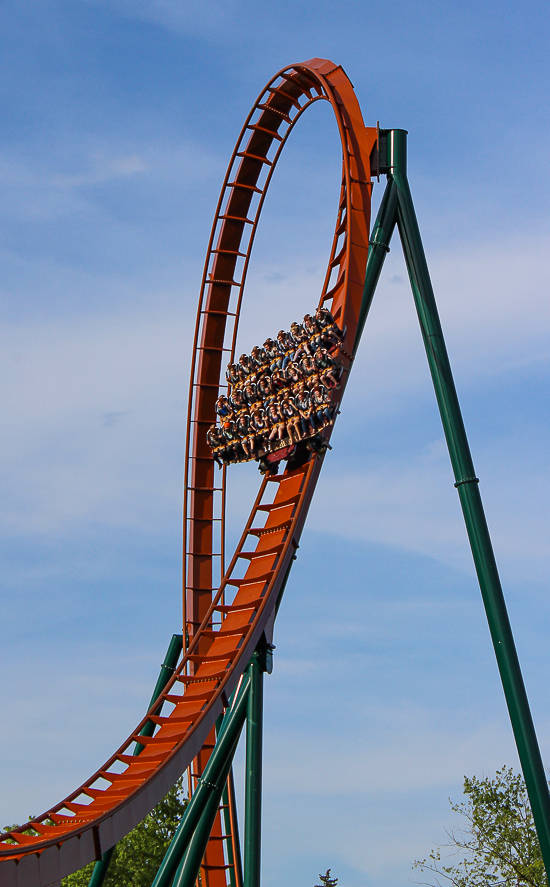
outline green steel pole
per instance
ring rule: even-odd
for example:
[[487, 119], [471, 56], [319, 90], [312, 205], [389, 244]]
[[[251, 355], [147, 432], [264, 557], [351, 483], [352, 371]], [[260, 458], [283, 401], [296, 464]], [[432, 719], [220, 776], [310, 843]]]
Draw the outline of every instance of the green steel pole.
[[[183, 647], [183, 635], [173, 635], [155, 687], [149, 705], [149, 710], [162, 693], [169, 680], [174, 672]], [[140, 735], [147, 736], [152, 736], [156, 725], [151, 721], [146, 724], [140, 732]], [[140, 754], [146, 746], [136, 743], [133, 753], [134, 756]]]
[[231, 836], [231, 840], [227, 841], [228, 862], [231, 867], [229, 870], [230, 880], [230, 887], [243, 887], [242, 865], [238, 824], [236, 816], [235, 794], [233, 776], [233, 771], [231, 768], [222, 796], [222, 804], [223, 808], [225, 833]]
[[397, 214], [397, 188], [393, 180], [388, 180], [373, 228], [370, 240], [362, 302], [358, 321], [358, 325], [352, 353], [355, 357], [363, 330], [385, 259], [389, 251], [389, 246], [396, 222]]
[[221, 772], [215, 788], [211, 793], [206, 803], [199, 821], [187, 848], [173, 881], [172, 887], [193, 887], [197, 880], [208, 843], [231, 767], [239, 736]]
[[246, 674], [235, 697], [233, 704], [224, 717], [216, 744], [167, 851], [154, 879], [152, 887], [170, 887], [171, 882], [179, 868], [183, 856], [191, 841], [212, 794], [223, 789], [224, 780], [223, 775], [228, 773], [228, 761], [230, 766], [247, 713], [248, 696], [251, 677]]
[[260, 887], [261, 863], [261, 815], [262, 793], [262, 741], [263, 719], [263, 675], [265, 659], [265, 652], [257, 650], [252, 656], [248, 669], [250, 677], [250, 692], [248, 702], [246, 740], [245, 813], [244, 848], [244, 887]]
[[[161, 694], [175, 670], [183, 645], [183, 636], [174, 634], [172, 637], [150, 701], [149, 709]], [[116, 846], [115, 845], [102, 854], [102, 859], [96, 862], [89, 882], [89, 887], [102, 887], [105, 878]], [[151, 721], [142, 730], [140, 735], [152, 736], [154, 725]], [[139, 755], [143, 749], [143, 745], [137, 743], [132, 755]]]
[[111, 859], [116, 846], [115, 845], [102, 854], [102, 859], [96, 862], [89, 882], [89, 887], [101, 887], [107, 874]]
[[469, 447], [443, 336], [406, 172], [407, 133], [403, 130], [392, 130], [388, 132], [389, 174], [398, 188], [397, 221], [444, 430], [488, 621], [504, 691], [538, 835], [546, 871], [550, 873], [550, 795], [500, 581]]

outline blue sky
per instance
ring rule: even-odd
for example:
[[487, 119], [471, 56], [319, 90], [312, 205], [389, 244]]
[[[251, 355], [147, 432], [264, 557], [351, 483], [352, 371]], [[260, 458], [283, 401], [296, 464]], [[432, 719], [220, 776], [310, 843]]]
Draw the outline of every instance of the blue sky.
[[[550, 723], [545, 676], [548, 672], [550, 479], [548, 469], [550, 346], [548, 41], [550, 18], [544, 2], [333, 3], [145, 0], [23, 1], [0, 10], [0, 379], [2, 494], [0, 501], [2, 641], [0, 820], [7, 823], [41, 811], [83, 781], [131, 731], [144, 710], [171, 634], [180, 630], [181, 503], [187, 378], [196, 303], [210, 225], [227, 161], [245, 116], [266, 81], [284, 65], [319, 55], [343, 64], [355, 86], [367, 124], [409, 129], [410, 181], [545, 762], [550, 767]], [[459, 798], [463, 774], [478, 775], [517, 761], [398, 242], [387, 261], [277, 625], [275, 671], [266, 681], [264, 885], [273, 887], [284, 879], [309, 886], [330, 865], [344, 887], [388, 887], [409, 882], [413, 859], [424, 857], [454, 821], [446, 797]], [[269, 195], [251, 266], [241, 340], [244, 350], [315, 305], [324, 273], [339, 188], [339, 145], [328, 107], [317, 104], [304, 116], [285, 152]], [[256, 479], [255, 468], [233, 471], [231, 538], [239, 531]]]

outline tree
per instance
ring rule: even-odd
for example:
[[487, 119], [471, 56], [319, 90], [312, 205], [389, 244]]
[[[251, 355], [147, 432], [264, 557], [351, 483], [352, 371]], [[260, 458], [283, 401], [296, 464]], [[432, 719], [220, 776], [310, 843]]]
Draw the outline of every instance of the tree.
[[547, 880], [525, 784], [521, 775], [515, 774], [512, 768], [502, 767], [493, 779], [464, 778], [465, 802], [455, 804], [449, 800], [452, 810], [465, 818], [465, 825], [446, 831], [449, 841], [433, 850], [428, 859], [414, 861], [414, 868], [432, 875], [431, 880], [423, 883], [440, 887], [445, 883], [460, 887], [547, 887]]
[[[166, 796], [138, 826], [117, 844], [104, 883], [104, 887], [150, 887], [187, 805], [187, 800], [183, 795], [181, 778]], [[87, 887], [94, 867], [94, 862], [62, 880], [62, 887]]]
[[320, 873], [319, 877], [323, 885], [316, 885], [316, 887], [337, 887], [338, 882], [338, 878], [330, 878], [331, 873], [331, 869], [328, 869], [323, 877]]

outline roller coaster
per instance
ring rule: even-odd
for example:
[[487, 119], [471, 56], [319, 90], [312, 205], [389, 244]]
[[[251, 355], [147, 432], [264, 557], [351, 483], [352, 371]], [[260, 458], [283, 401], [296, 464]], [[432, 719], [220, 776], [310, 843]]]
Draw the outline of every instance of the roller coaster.
[[[227, 563], [225, 544], [227, 471], [239, 471], [239, 466], [217, 465], [207, 435], [216, 419], [216, 402], [225, 389], [224, 366], [234, 361], [245, 284], [258, 223], [277, 162], [298, 119], [314, 102], [325, 101], [331, 105], [342, 148], [342, 178], [333, 242], [318, 306], [328, 308], [338, 330], [337, 354], [341, 377], [330, 393], [331, 415], [336, 418], [394, 229], [398, 229], [500, 674], [546, 867], [550, 872], [550, 797], [461, 414], [407, 178], [407, 132], [365, 126], [353, 86], [340, 65], [317, 58], [280, 70], [262, 90], [241, 130], [224, 179], [207, 250], [193, 341], [185, 458], [183, 588], [183, 632], [173, 636], [146, 715], [120, 747], [83, 785], [38, 817], [0, 836], [0, 887], [45, 887], [59, 884], [62, 878], [95, 860], [90, 886], [99, 887], [105, 880], [114, 846], [152, 810], [184, 772], [188, 773], [190, 801], [154, 880], [154, 887], [192, 887], [200, 877], [202, 887], [259, 887], [261, 850], [262, 732], [263, 674], [271, 672], [273, 628], [335, 424], [328, 421], [315, 432], [315, 447], [300, 439], [278, 449], [264, 465], [256, 498], [235, 550]], [[241, 851], [232, 766], [233, 756], [246, 723], [244, 831]], [[375, 224], [370, 226], [371, 191], [382, 175], [387, 181]]]

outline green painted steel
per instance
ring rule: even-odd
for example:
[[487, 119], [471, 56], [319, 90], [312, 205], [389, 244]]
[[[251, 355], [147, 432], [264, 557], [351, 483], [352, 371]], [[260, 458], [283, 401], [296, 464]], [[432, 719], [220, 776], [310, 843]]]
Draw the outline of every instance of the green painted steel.
[[[213, 797], [218, 799], [214, 809], [217, 811], [225, 783], [247, 714], [248, 695], [251, 681], [250, 675], [244, 675], [232, 704], [224, 717], [216, 744], [195, 790], [154, 880], [152, 887], [170, 887], [173, 878], [185, 864], [186, 855], [193, 841], [196, 830], [200, 830], [206, 841], [202, 854], [198, 854], [198, 843], [193, 848], [194, 859], [198, 858], [198, 864], [194, 876], [196, 880], [214, 818], [209, 829], [198, 828], [205, 813], [205, 824], [213, 806], [209, 804]], [[186, 866], [186, 877], [189, 877], [189, 868]]]
[[[175, 670], [183, 645], [183, 636], [174, 634], [172, 637], [149, 704], [149, 710], [161, 694]], [[89, 883], [89, 887], [101, 887], [107, 874], [110, 862], [116, 845], [103, 853], [101, 860], [96, 861]], [[155, 726], [153, 722], [149, 722], [142, 730], [140, 735], [148, 736], [152, 735]], [[139, 755], [143, 749], [143, 745], [137, 743], [132, 755]]]
[[102, 859], [96, 862], [89, 882], [89, 887], [101, 887], [107, 874], [111, 859], [116, 846], [116, 845], [102, 854]]
[[[407, 133], [403, 130], [389, 130], [384, 132], [388, 152], [385, 164], [388, 175], [388, 185], [381, 210], [380, 235], [375, 227], [375, 235], [387, 247], [395, 222], [399, 231], [448, 448], [492, 639], [510, 717], [536, 826], [546, 871], [550, 873], [550, 795], [497, 568], [478, 485], [444, 340], [407, 176]], [[370, 272], [368, 265], [364, 304], [361, 314], [364, 324], [384, 256], [380, 248], [374, 252]], [[362, 323], [353, 349], [358, 346]], [[392, 208], [395, 204], [395, 217], [391, 218]]]
[[221, 801], [222, 796], [232, 764], [233, 756], [237, 743], [235, 743], [233, 750], [224, 765], [216, 782], [216, 786], [212, 790], [206, 802], [198, 823], [186, 849], [173, 881], [172, 887], [193, 887], [197, 880], [210, 836]]
[[267, 659], [271, 657], [271, 650], [260, 648], [253, 654], [248, 669], [251, 681], [248, 703], [246, 740], [245, 799], [244, 860], [244, 887], [260, 887], [261, 863], [261, 832], [262, 776], [263, 708], [263, 673], [268, 667]]
[[391, 239], [396, 224], [397, 214], [397, 187], [392, 180], [388, 180], [370, 239], [363, 294], [356, 335], [352, 352], [355, 357], [364, 327], [383, 265], [388, 252]]
[[[233, 772], [231, 768], [222, 796], [223, 820], [226, 835], [231, 835], [231, 840], [227, 840], [227, 850], [229, 867], [230, 887], [242, 887], [243, 883], [242, 866], [238, 825], [235, 816], [235, 822], [232, 823], [229, 809], [230, 801], [230, 796], [228, 788], [228, 784], [230, 784], [232, 797], [235, 798], [235, 794], [233, 782]], [[235, 847], [235, 853], [232, 851]]]

